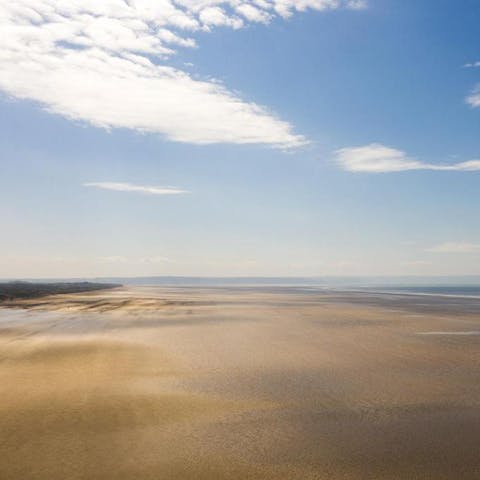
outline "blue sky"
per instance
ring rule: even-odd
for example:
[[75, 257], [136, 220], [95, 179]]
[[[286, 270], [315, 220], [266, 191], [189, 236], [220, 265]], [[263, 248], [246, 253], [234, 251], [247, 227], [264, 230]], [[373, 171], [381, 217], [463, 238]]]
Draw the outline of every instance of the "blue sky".
[[255, 2], [228, 1], [133, 2], [128, 12], [122, 0], [107, 0], [99, 12], [97, 2], [66, 2], [62, 0], [25, 0], [0, 6], [2, 38], [8, 39], [0, 49], [0, 167], [0, 214], [3, 222], [0, 240], [0, 277], [61, 277], [111, 275], [331, 275], [480, 274], [480, 224], [478, 220], [480, 164], [480, 101], [479, 30], [480, 6], [479, 2], [374, 0], [358, 2], [324, 0]]

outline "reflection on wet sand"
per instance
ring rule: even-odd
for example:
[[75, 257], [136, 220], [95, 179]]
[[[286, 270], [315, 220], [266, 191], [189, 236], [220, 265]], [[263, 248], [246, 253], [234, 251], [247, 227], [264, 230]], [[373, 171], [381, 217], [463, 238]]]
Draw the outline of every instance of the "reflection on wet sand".
[[417, 335], [421, 332], [478, 332], [480, 309], [470, 301], [423, 299], [420, 306], [409, 296], [397, 297], [323, 293], [283, 288], [188, 288], [142, 287], [20, 300], [0, 310], [0, 478], [5, 480], [124, 479], [411, 479], [475, 479], [480, 477], [480, 383], [478, 379], [480, 337], [472, 335]]

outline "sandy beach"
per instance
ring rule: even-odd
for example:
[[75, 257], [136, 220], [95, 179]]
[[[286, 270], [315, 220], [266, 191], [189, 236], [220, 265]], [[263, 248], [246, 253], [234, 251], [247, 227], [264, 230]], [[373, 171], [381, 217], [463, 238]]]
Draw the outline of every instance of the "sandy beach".
[[321, 480], [380, 479], [480, 479], [480, 300], [425, 296], [325, 292], [298, 288], [210, 288], [124, 287], [110, 290], [12, 301], [0, 308], [0, 476], [1, 480], [252, 479]]

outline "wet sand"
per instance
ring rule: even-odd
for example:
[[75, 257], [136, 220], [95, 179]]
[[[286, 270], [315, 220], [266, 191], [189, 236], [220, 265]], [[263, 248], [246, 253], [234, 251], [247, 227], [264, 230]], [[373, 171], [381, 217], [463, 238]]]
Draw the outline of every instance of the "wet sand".
[[0, 480], [247, 479], [392, 479], [479, 479], [480, 471], [480, 300], [357, 293], [330, 293], [298, 288], [193, 288], [139, 287], [14, 301], [0, 310]]

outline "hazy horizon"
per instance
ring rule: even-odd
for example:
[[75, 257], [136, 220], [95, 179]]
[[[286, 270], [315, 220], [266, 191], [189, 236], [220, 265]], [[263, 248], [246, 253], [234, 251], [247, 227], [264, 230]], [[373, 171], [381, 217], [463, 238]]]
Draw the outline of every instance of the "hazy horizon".
[[480, 294], [480, 276], [471, 275], [467, 276], [318, 276], [305, 277], [279, 276], [166, 276], [145, 276], [63, 277], [21, 278], [0, 278], [0, 282], [29, 282], [36, 283], [75, 282], [91, 282], [110, 283], [127, 286], [180, 286], [244, 287], [304, 287], [318, 290], [340, 290], [365, 289], [372, 291], [393, 290], [391, 291], [410, 289], [413, 294], [416, 289], [420, 293], [436, 292], [440, 294]]

